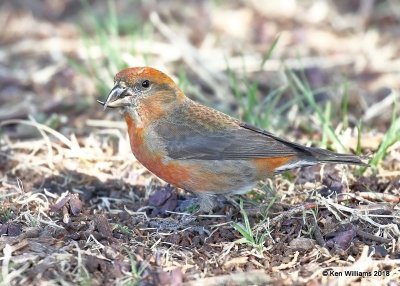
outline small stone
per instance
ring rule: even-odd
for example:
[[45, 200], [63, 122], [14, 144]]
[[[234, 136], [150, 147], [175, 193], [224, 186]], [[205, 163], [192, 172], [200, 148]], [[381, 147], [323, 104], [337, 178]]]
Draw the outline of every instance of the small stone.
[[289, 244], [290, 248], [291, 248], [294, 250], [304, 251], [308, 251], [312, 249], [316, 243], [315, 244], [315, 240], [308, 238], [303, 237], [299, 237], [292, 240]]

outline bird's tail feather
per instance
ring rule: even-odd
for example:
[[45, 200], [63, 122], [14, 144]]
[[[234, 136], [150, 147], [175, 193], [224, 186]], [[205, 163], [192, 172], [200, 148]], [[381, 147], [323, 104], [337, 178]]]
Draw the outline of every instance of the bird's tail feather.
[[352, 164], [357, 165], [368, 166], [368, 164], [364, 162], [363, 163], [363, 158], [360, 157], [355, 155], [349, 154], [342, 154], [318, 148], [307, 148], [313, 158], [322, 163], [326, 163], [347, 164]]
[[337, 153], [323, 149], [317, 148], [313, 148], [302, 146], [302, 156], [299, 156], [298, 159], [281, 166], [275, 169], [274, 172], [277, 174], [283, 171], [289, 170], [302, 167], [311, 166], [322, 163], [345, 164], [350, 164], [364, 166], [370, 166], [361, 160], [365, 159], [355, 155], [347, 154], [343, 154]]

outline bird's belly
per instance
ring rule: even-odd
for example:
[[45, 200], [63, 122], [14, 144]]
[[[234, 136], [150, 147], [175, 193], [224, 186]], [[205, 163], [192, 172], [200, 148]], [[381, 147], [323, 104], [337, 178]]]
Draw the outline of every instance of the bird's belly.
[[132, 144], [132, 150], [137, 160], [151, 172], [163, 180], [177, 187], [194, 192], [209, 193], [244, 193], [250, 190], [253, 185], [257, 182], [257, 173], [256, 168], [247, 161], [243, 160], [174, 160], [160, 156], [156, 156], [148, 152], [144, 145], [138, 145]]
[[142, 152], [134, 152], [135, 156], [141, 164], [145, 166], [148, 170], [163, 180], [177, 187], [194, 192], [211, 193], [244, 193], [250, 190], [257, 180], [254, 169], [245, 161], [232, 161], [198, 160], [164, 160], [161, 158], [156, 158], [151, 156], [147, 156]]
[[191, 175], [186, 182], [188, 190], [204, 192], [219, 193], [243, 193], [248, 191], [257, 181], [255, 168], [245, 160], [190, 160], [187, 162], [183, 162], [191, 172]]
[[[248, 161], [234, 160], [171, 160], [156, 167], [152, 164], [147, 168], [163, 180], [176, 186], [193, 192], [210, 193], [244, 193], [250, 190], [257, 181], [256, 172], [255, 168], [250, 165]], [[145, 166], [148, 162], [144, 162]]]

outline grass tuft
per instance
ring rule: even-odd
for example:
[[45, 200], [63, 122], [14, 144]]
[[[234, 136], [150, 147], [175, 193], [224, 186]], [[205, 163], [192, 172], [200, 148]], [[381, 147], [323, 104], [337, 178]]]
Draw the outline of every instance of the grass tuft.
[[[108, 1], [108, 13], [103, 17], [99, 17], [94, 11], [87, 0], [81, 0], [84, 11], [86, 20], [94, 31], [91, 34], [81, 27], [82, 38], [86, 49], [86, 55], [85, 62], [76, 61], [71, 59], [69, 62], [72, 67], [82, 74], [91, 78], [95, 83], [96, 89], [99, 94], [104, 95], [109, 92], [109, 88], [115, 74], [119, 71], [130, 66], [130, 59], [135, 55], [140, 55], [136, 52], [135, 45], [136, 40], [149, 38], [152, 31], [145, 25], [140, 25], [139, 15], [128, 17], [117, 17], [116, 4], [114, 1]], [[146, 55], [140, 54], [145, 61]]]
[[[379, 146], [378, 150], [370, 161], [369, 164], [375, 168], [377, 168], [381, 161], [383, 160], [387, 153], [389, 148], [394, 144], [399, 141], [400, 141], [400, 119], [398, 109], [398, 104], [396, 100], [393, 102], [392, 115], [391, 124], [382, 141]], [[363, 172], [365, 169], [364, 167]], [[396, 96], [395, 99], [397, 98]]]
[[255, 248], [261, 254], [263, 253], [264, 247], [265, 239], [267, 235], [267, 231], [260, 235], [258, 231], [254, 234], [249, 221], [248, 215], [244, 209], [243, 206], [243, 200], [240, 200], [240, 212], [244, 221], [244, 225], [241, 223], [234, 223], [233, 225], [235, 229], [236, 230], [244, 237], [236, 241], [238, 243], [243, 243]]
[[131, 269], [131, 271], [124, 280], [123, 278], [119, 284], [119, 285], [130, 286], [134, 286], [139, 284], [142, 278], [144, 272], [146, 268], [146, 264], [138, 265], [131, 252], [127, 249], [125, 249], [126, 252], [129, 258]]
[[310, 86], [305, 78], [300, 79], [293, 71], [287, 70], [286, 73], [288, 77], [291, 87], [295, 94], [307, 103], [311, 107], [312, 111], [316, 114], [321, 126], [323, 133], [323, 137], [327, 138], [333, 142], [337, 151], [342, 152], [347, 152], [347, 148], [343, 145], [338, 137], [335, 133], [332, 124], [328, 115], [330, 115], [330, 106], [325, 108], [325, 113], [320, 107], [315, 99], [314, 94]]

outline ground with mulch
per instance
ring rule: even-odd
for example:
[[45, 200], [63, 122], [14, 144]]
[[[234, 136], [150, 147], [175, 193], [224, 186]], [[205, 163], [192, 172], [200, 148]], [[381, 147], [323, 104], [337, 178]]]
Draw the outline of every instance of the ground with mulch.
[[[196, 196], [159, 180], [140, 164], [131, 153], [124, 123], [117, 112], [105, 112], [95, 99], [104, 99], [99, 82], [112, 88], [112, 78], [108, 73], [111, 61], [101, 53], [102, 46], [91, 38], [97, 31], [91, 25], [84, 1], [62, 1], [51, 6], [46, 0], [22, 4], [17, 1], [13, 3], [0, 2], [0, 20], [6, 28], [0, 37], [0, 236], [1, 265], [0, 284], [5, 285], [39, 284], [46, 281], [55, 285], [196, 285], [200, 283], [210, 285], [321, 284], [334, 283], [338, 285], [397, 285], [400, 275], [400, 143], [395, 141], [377, 167], [326, 165], [293, 170], [261, 182], [245, 196], [221, 197], [213, 213], [198, 213]], [[135, 38], [135, 54], [122, 54], [127, 65], [159, 64], [174, 74], [184, 90], [194, 99], [244, 119], [246, 115], [233, 87], [229, 88], [230, 74], [258, 82], [259, 94], [265, 94], [282, 84], [280, 64], [306, 78], [316, 93], [316, 102], [324, 107], [328, 101], [340, 112], [341, 101], [321, 86], [330, 86], [330, 91], [348, 90], [347, 125], [333, 115], [331, 120], [339, 139], [354, 153], [359, 148], [367, 161], [375, 155], [391, 123], [392, 107], [398, 98], [398, 76], [400, 45], [389, 40], [399, 35], [397, 11], [375, 0], [370, 6], [354, 1], [332, 4], [334, 9], [326, 11], [323, 4], [299, 3], [294, 7], [284, 1], [265, 11], [257, 5], [264, 1], [240, 1], [213, 6], [212, 1], [192, 2], [184, 8], [175, 0], [173, 5], [131, 4], [122, 1], [116, 7], [116, 13], [122, 17], [134, 6], [138, 19], [153, 29], [151, 39], [146, 35]], [[306, 103], [290, 107], [269, 125], [273, 132], [305, 145], [326, 140], [315, 116], [308, 113]], [[107, 6], [101, 1], [88, 1], [89, 6], [94, 15], [107, 16]], [[279, 31], [281, 33], [273, 58], [261, 58]], [[289, 87], [282, 95], [277, 106], [281, 107], [294, 96]], [[241, 27], [222, 20], [224, 15], [241, 19]], [[121, 43], [132, 41], [127, 30], [122, 30]], [[360, 55], [360, 40], [368, 44]], [[239, 93], [247, 90], [245, 82], [239, 86]], [[93, 60], [105, 70], [94, 70]], [[221, 49], [229, 55], [224, 62]], [[247, 238], [238, 229], [247, 229]], [[358, 128], [359, 118], [363, 121], [362, 129]], [[244, 74], [243, 61], [248, 63]]]

